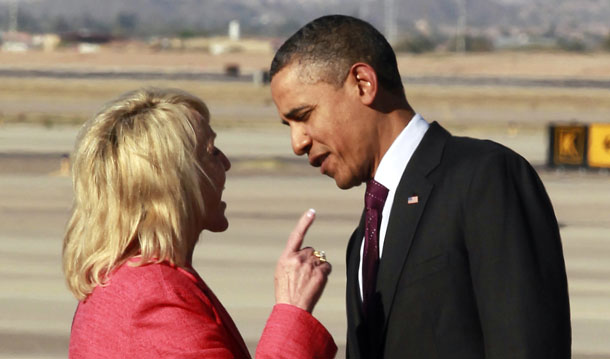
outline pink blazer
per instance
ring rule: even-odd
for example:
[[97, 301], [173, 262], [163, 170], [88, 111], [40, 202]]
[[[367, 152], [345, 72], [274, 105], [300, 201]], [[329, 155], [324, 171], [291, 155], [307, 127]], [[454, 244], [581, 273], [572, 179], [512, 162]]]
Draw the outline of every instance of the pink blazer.
[[[69, 358], [212, 358], [216, 359], [241, 358], [250, 358], [247, 348], [232, 319], [213, 293], [199, 276], [180, 268], [161, 263], [135, 267], [124, 265], [114, 271], [107, 286], [98, 286], [86, 300], [79, 303], [74, 317], [70, 339]], [[337, 348], [330, 334], [310, 313], [290, 305], [280, 304], [274, 307], [264, 330], [256, 351], [256, 358], [288, 358], [292, 359], [309, 358], [334, 358]]]

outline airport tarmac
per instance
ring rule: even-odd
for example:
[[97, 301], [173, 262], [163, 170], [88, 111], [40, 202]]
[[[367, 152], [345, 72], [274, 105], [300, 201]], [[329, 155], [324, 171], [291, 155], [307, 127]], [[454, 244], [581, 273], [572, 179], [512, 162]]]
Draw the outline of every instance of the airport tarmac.
[[[336, 188], [333, 180], [320, 175], [316, 169], [308, 167], [306, 160], [291, 155], [287, 129], [277, 125], [272, 129], [218, 128], [218, 144], [233, 161], [224, 194], [230, 226], [225, 233], [203, 233], [194, 258], [195, 267], [231, 313], [252, 352], [273, 304], [273, 271], [288, 234], [300, 214], [310, 207], [316, 208], [318, 216], [306, 239], [306, 244], [325, 251], [334, 267], [324, 295], [313, 313], [330, 329], [340, 349], [338, 358], [344, 358], [346, 328], [344, 302], [345, 273], [344, 256], [347, 240], [358, 220], [362, 206], [363, 187], [343, 191]], [[58, 173], [61, 155], [71, 150], [77, 129], [73, 127], [6, 126], [0, 126], [0, 358], [66, 358], [70, 327], [76, 301], [65, 286], [61, 270], [61, 249], [64, 226], [69, 216], [72, 198], [70, 178]], [[577, 359], [595, 359], [610, 358], [610, 175], [606, 172], [546, 170], [543, 165], [546, 154], [545, 132], [541, 130], [517, 134], [468, 128], [460, 134], [492, 138], [517, 150], [536, 166], [551, 198], [560, 224], [569, 282], [573, 331], [573, 357]]]

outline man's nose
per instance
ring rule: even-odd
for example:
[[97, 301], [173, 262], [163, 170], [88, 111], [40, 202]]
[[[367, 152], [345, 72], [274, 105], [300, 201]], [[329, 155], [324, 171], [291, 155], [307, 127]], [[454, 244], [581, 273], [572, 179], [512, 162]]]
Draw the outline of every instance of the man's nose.
[[293, 126], [291, 129], [291, 142], [293, 150], [296, 155], [300, 156], [309, 152], [311, 145], [311, 137], [307, 133], [305, 129], [301, 126]]

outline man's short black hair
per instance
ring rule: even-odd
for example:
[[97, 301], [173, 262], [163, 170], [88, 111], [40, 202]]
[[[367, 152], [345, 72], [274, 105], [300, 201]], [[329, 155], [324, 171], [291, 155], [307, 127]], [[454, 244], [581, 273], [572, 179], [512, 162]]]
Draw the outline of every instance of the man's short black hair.
[[354, 63], [361, 62], [369, 64], [376, 72], [381, 87], [392, 92], [404, 92], [397, 65], [395, 53], [383, 35], [370, 24], [362, 20], [353, 17], [341, 15], [329, 15], [314, 20], [302, 27], [281, 46], [275, 55], [270, 68], [270, 79], [283, 68], [294, 63], [304, 66], [305, 76], [309, 76], [309, 80], [314, 82], [321, 81], [341, 87], [347, 77], [349, 70]]

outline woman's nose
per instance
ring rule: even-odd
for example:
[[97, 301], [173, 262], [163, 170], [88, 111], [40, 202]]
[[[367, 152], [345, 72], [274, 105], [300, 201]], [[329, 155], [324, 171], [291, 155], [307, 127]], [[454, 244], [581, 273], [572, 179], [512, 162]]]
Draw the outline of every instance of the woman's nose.
[[231, 163], [227, 156], [223, 152], [219, 150], [220, 152], [221, 160], [225, 169], [225, 171], [228, 171], [231, 167]]

